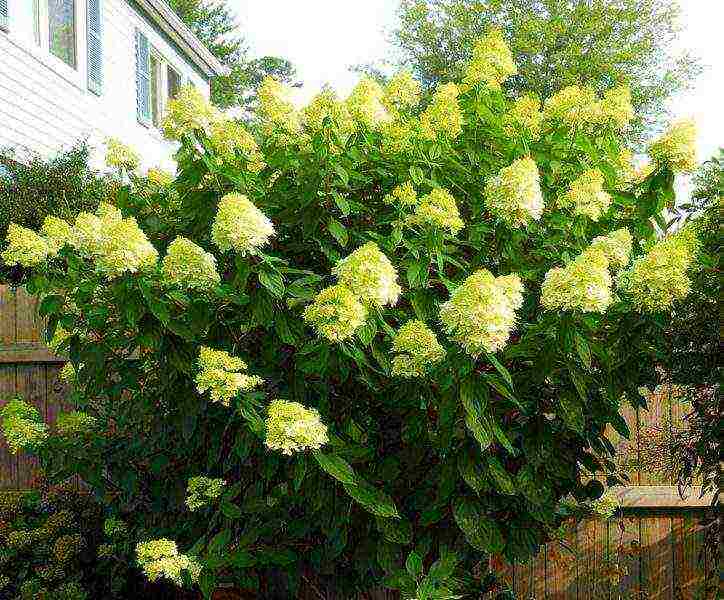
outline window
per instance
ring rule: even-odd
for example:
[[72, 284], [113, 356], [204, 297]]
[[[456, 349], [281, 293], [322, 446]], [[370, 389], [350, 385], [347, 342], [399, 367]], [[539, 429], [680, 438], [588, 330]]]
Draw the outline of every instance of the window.
[[76, 33], [75, 10], [75, 0], [48, 0], [48, 14], [49, 48], [51, 53], [62, 60], [71, 67], [76, 68]]
[[160, 127], [162, 122], [168, 101], [177, 94], [183, 83], [182, 75], [168, 62], [158, 50], [150, 45], [147, 37], [141, 30], [136, 30], [136, 57], [137, 111], [138, 121], [147, 126]]
[[162, 96], [161, 92], [163, 88], [162, 81], [162, 77], [161, 58], [153, 51], [150, 56], [150, 87], [151, 119], [154, 126], [159, 127], [161, 121], [163, 109]]
[[36, 45], [40, 46], [41, 42], [40, 23], [40, 0], [32, 0], [32, 18], [33, 30], [34, 38]]
[[174, 98], [178, 92], [182, 84], [181, 76], [174, 68], [169, 65], [167, 68], [167, 95], [168, 99]]

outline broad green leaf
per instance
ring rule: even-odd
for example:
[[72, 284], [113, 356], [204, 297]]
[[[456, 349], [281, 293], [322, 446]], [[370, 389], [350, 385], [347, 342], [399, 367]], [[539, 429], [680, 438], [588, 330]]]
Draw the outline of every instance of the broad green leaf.
[[392, 517], [399, 518], [399, 514], [393, 500], [390, 496], [366, 482], [357, 478], [357, 484], [344, 484], [344, 488], [351, 497], [372, 514], [382, 517], [388, 518]]
[[356, 481], [354, 470], [345, 460], [337, 455], [331, 454], [327, 454], [314, 450], [313, 455], [318, 463], [324, 471], [342, 483], [347, 484], [354, 485]]

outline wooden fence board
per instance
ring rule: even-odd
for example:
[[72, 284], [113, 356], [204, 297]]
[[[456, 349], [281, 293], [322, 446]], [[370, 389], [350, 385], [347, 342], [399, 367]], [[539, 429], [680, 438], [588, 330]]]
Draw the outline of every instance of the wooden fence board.
[[8, 286], [4, 285], [0, 285], [0, 345], [8, 345], [14, 343], [16, 339], [16, 293]]
[[658, 516], [656, 517], [642, 517], [641, 522], [642, 548], [641, 562], [642, 570], [642, 588], [648, 590], [648, 600], [674, 600], [673, 591], [673, 556], [671, 542], [671, 516]]
[[[0, 436], [0, 469], [0, 489], [17, 489], [17, 456], [10, 453], [8, 446], [3, 436]], [[0, 365], [0, 406], [2, 406], [15, 395], [16, 387], [16, 365]]]
[[[17, 380], [16, 394], [37, 408], [41, 416], [45, 417], [47, 404], [45, 370], [44, 365], [18, 365], [17, 370]], [[38, 467], [38, 460], [24, 453], [19, 453], [18, 460], [18, 475], [16, 484], [20, 490], [30, 487]]]

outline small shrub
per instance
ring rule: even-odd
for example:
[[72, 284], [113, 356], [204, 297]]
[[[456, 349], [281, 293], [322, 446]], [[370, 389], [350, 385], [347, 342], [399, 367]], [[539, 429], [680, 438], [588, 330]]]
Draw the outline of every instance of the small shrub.
[[[10, 221], [35, 231], [40, 229], [46, 216], [54, 216], [65, 219], [73, 219], [80, 211], [95, 210], [101, 200], [108, 196], [110, 181], [105, 177], [91, 170], [88, 165], [89, 149], [83, 142], [49, 160], [36, 155], [20, 161], [12, 149], [0, 149], [0, 237], [5, 238]], [[22, 279], [23, 269], [5, 266], [0, 259], [0, 280], [18, 281]]]

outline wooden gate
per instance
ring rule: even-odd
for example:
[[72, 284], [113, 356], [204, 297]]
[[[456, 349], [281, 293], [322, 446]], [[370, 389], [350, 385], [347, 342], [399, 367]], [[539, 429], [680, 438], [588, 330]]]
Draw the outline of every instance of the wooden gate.
[[[589, 520], [573, 525], [567, 533], [565, 544], [551, 543], [534, 560], [506, 569], [506, 578], [520, 599], [607, 600], [654, 598], [661, 600], [693, 600], [700, 597], [704, 569], [696, 560], [703, 539], [695, 517], [708, 503], [708, 498], [698, 499], [698, 490], [692, 490], [687, 500], [682, 501], [671, 481], [634, 461], [628, 465], [632, 485], [617, 490], [622, 508], [620, 517], [607, 521]], [[23, 291], [0, 285], [0, 404], [17, 395], [34, 404], [50, 424], [61, 409], [67, 391], [58, 380], [58, 373], [64, 361], [50, 352], [42, 342], [42, 325], [37, 317], [35, 300]], [[625, 408], [624, 415], [632, 431], [632, 441], [611, 437], [621, 451], [621, 460], [630, 461], [639, 454], [649, 426], [672, 427], [680, 420], [685, 408], [670, 395], [662, 394], [650, 404], [648, 412]], [[4, 441], [0, 441], [0, 489], [23, 489], [31, 486], [35, 466], [31, 458], [9, 454]], [[375, 600], [394, 597], [383, 592], [374, 595]]]

